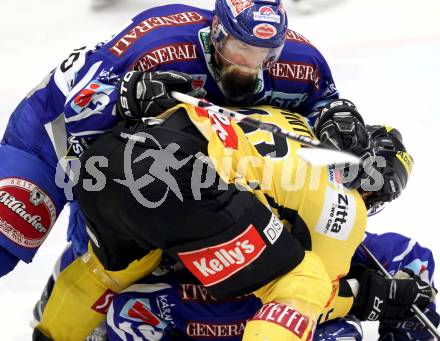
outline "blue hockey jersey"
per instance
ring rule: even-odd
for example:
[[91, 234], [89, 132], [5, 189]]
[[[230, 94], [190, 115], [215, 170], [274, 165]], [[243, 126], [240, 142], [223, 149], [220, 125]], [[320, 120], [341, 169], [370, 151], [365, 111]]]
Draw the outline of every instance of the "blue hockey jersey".
[[[120, 76], [130, 70], [151, 71], [177, 70], [192, 75], [194, 87], [203, 87], [208, 91], [207, 99], [221, 105], [225, 103], [225, 97], [219, 85], [218, 75], [211, 64], [210, 27], [214, 12], [184, 5], [167, 5], [146, 10], [131, 20], [130, 24], [109, 40], [90, 47], [85, 46], [74, 50], [35, 88], [27, 95], [12, 114], [0, 147], [0, 234], [0, 258], [5, 259], [1, 264], [10, 264], [11, 256], [30, 262], [38, 248], [44, 240], [66, 202], [73, 199], [72, 186], [76, 179], [69, 170], [72, 166], [69, 160], [78, 158], [96, 136], [107, 131], [121, 119], [116, 113], [117, 87]], [[289, 29], [287, 39], [279, 60], [269, 70], [261, 71], [253, 99], [256, 104], [268, 103], [308, 115], [319, 102], [339, 96], [329, 68], [321, 53], [301, 35]], [[11, 270], [10, 266], [0, 265], [0, 275]], [[70, 175], [70, 182], [64, 177], [65, 173]]]

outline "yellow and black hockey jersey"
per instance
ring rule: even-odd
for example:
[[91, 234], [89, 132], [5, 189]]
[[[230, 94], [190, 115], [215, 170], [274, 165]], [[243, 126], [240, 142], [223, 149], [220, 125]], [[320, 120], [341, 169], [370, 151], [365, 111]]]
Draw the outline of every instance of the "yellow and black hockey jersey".
[[[346, 315], [351, 305], [351, 299], [338, 298], [339, 302], [334, 306], [339, 287], [339, 280], [348, 273], [352, 256], [362, 240], [366, 225], [366, 208], [361, 196], [357, 190], [350, 190], [342, 186], [341, 173], [333, 166], [313, 167], [296, 155], [296, 151], [303, 147], [299, 143], [247, 125], [242, 122], [234, 122], [218, 114], [197, 108], [187, 107], [186, 109], [192, 121], [209, 141], [208, 148], [209, 155], [219, 173], [225, 182], [235, 182], [254, 192], [259, 199], [273, 210], [291, 230], [293, 234], [297, 234], [307, 247], [318, 255], [324, 263], [333, 285], [333, 291], [323, 315], [325, 319]], [[259, 106], [254, 108], [236, 109], [240, 112], [268, 124], [277, 126], [312, 138], [316, 138], [306, 120], [300, 115], [270, 106]]]

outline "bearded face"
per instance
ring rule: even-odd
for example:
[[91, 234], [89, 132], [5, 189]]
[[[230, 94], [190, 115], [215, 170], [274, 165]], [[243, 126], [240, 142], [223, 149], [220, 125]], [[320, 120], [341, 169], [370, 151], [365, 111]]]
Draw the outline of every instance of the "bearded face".
[[216, 62], [220, 77], [220, 82], [226, 96], [233, 102], [244, 102], [241, 104], [245, 104], [247, 98], [251, 97], [254, 93], [257, 83], [259, 70], [252, 71], [248, 70], [244, 70], [239, 66], [229, 63], [219, 55], [215, 53]]
[[215, 15], [213, 19], [211, 31], [211, 41], [213, 48], [213, 55], [214, 57], [212, 61], [218, 72], [220, 77], [220, 82], [224, 92], [230, 101], [240, 102], [240, 105], [254, 94], [260, 71], [268, 68], [279, 56], [284, 44], [274, 48], [270, 48], [258, 46], [250, 45], [236, 38], [232, 35], [227, 33], [223, 26]]

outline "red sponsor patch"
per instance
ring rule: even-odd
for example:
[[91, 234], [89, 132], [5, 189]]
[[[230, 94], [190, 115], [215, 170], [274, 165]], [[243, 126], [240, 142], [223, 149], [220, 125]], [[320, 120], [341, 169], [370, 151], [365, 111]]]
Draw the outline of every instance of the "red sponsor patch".
[[195, 107], [197, 114], [201, 117], [209, 117], [212, 127], [226, 148], [227, 147], [237, 149], [238, 143], [238, 137], [232, 125], [231, 124], [231, 120], [227, 117], [223, 115], [197, 107]]
[[245, 10], [253, 6], [253, 1], [247, 0], [227, 0], [227, 3], [232, 12], [234, 16], [235, 17], [242, 13]]
[[103, 314], [107, 313], [110, 306], [116, 293], [112, 291], [108, 288], [103, 294], [101, 297], [99, 297], [97, 301], [93, 304], [92, 309], [99, 313]]
[[309, 318], [303, 315], [296, 310], [286, 305], [279, 303], [272, 302], [264, 305], [254, 316], [251, 320], [261, 320], [277, 324], [287, 329], [293, 333], [300, 338], [302, 338], [309, 324]]
[[204, 286], [211, 286], [220, 282], [228, 278], [257, 259], [267, 246], [254, 226], [251, 224], [243, 233], [228, 242], [189, 252], [177, 253], [182, 262], [200, 281]]
[[148, 33], [160, 27], [169, 27], [186, 25], [198, 23], [206, 20], [206, 18], [196, 12], [184, 12], [166, 16], [154, 17], [146, 19], [130, 29], [120, 38], [115, 42], [109, 50], [114, 55], [117, 57], [121, 57], [128, 49], [132, 44]]
[[0, 181], [0, 232], [10, 240], [19, 245], [28, 248], [35, 248], [40, 246], [53, 226], [57, 217], [55, 205], [52, 200], [40, 187], [29, 181], [18, 178], [5, 178]]
[[167, 64], [175, 62], [197, 60], [196, 45], [188, 43], [178, 43], [176, 44], [166, 45], [147, 52], [134, 63], [131, 68], [132, 70], [141, 71], [147, 71], [161, 65]]
[[234, 337], [242, 336], [247, 321], [239, 321], [232, 323], [226, 324], [206, 323], [192, 322], [188, 322], [186, 326], [186, 331], [187, 335], [191, 337], [204, 338], [212, 338], [217, 339], [221, 338]]
[[255, 26], [253, 30], [253, 34], [258, 38], [263, 39], [269, 39], [273, 37], [277, 34], [277, 30], [273, 25], [265, 23], [263, 23]]
[[159, 325], [160, 324], [160, 320], [151, 312], [145, 304], [140, 301], [135, 301], [135, 302], [132, 307], [128, 310], [128, 316], [134, 318], [138, 319], [150, 325], [155, 326]]
[[319, 75], [318, 71], [315, 66], [311, 64], [301, 63], [297, 63], [278, 61], [280, 62], [275, 63], [270, 67], [269, 72], [270, 76], [275, 79], [285, 79], [294, 81], [307, 82], [314, 84], [315, 89], [319, 91]]

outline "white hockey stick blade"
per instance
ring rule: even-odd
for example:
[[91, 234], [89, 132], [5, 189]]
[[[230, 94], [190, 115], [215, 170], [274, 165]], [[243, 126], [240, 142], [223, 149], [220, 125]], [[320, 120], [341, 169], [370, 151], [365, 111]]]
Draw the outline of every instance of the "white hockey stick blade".
[[353, 164], [361, 164], [361, 159], [349, 153], [336, 150], [327, 149], [321, 148], [302, 148], [297, 151], [297, 155], [314, 166], [323, 166], [327, 165], [336, 164], [335, 165], [348, 163]]

